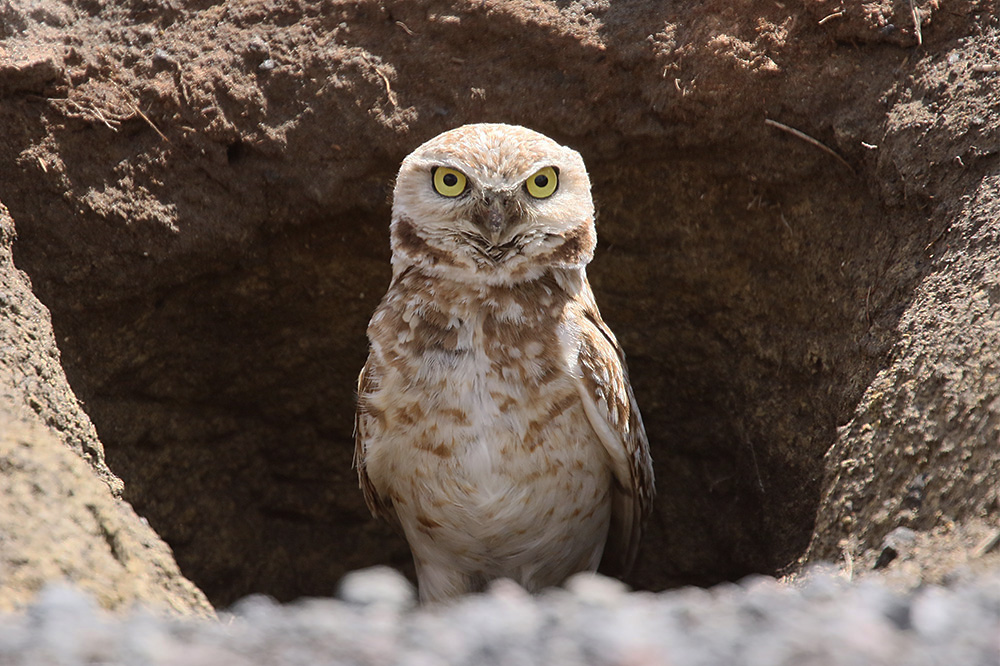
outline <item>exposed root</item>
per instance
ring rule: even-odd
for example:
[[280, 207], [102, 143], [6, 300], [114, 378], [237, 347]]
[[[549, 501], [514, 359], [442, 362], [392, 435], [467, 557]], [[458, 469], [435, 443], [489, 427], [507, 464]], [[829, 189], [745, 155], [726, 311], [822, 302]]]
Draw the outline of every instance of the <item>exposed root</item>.
[[818, 148], [833, 157], [847, 168], [854, 174], [856, 170], [839, 154], [821, 142], [801, 131], [779, 122], [765, 117], [765, 124], [775, 127], [792, 135]]

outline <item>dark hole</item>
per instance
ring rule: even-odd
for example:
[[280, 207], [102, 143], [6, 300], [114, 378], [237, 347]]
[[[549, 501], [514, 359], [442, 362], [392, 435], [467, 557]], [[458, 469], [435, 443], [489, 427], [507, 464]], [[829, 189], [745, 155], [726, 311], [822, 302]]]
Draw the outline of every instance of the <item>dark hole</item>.
[[449, 173], [444, 176], [442, 180], [446, 186], [451, 187], [456, 185], [458, 181], [457, 176], [454, 174]]
[[237, 141], [227, 146], [227, 160], [229, 164], [233, 164], [243, 159], [246, 155], [247, 149], [245, 145], [242, 141]]

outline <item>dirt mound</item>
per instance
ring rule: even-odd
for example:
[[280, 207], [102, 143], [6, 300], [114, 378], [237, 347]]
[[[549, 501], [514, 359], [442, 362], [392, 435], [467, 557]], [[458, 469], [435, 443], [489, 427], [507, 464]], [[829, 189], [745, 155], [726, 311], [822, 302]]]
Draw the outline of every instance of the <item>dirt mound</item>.
[[400, 159], [426, 138], [464, 122], [499, 121], [528, 125], [580, 150], [588, 164], [599, 212], [599, 249], [589, 274], [603, 313], [626, 349], [654, 453], [660, 496], [632, 585], [652, 589], [782, 571], [803, 557], [863, 559], [897, 525], [926, 530], [957, 519], [998, 523], [997, 278], [997, 178], [1000, 171], [1000, 30], [992, 3], [874, 3], [780, 3], [532, 2], [308, 2], [174, 3], [82, 1], [0, 5], [0, 195], [17, 224], [16, 260], [50, 310], [63, 366], [106, 448], [109, 467], [125, 481], [125, 496], [171, 546], [183, 571], [219, 605], [253, 591], [285, 598], [329, 593], [345, 570], [379, 562], [409, 568], [406, 544], [368, 516], [351, 467], [354, 380], [366, 354], [365, 325], [388, 280], [388, 194]]
[[47, 582], [64, 578], [74, 580], [107, 607], [123, 609], [141, 601], [184, 614], [209, 615], [213, 612], [204, 595], [182, 576], [168, 548], [128, 504], [114, 497], [122, 484], [105, 466], [102, 448], [92, 425], [77, 403], [63, 373], [46, 309], [33, 297], [28, 279], [11, 264], [13, 224], [5, 208], [0, 204], [0, 429], [0, 590], [0, 612], [24, 607]]

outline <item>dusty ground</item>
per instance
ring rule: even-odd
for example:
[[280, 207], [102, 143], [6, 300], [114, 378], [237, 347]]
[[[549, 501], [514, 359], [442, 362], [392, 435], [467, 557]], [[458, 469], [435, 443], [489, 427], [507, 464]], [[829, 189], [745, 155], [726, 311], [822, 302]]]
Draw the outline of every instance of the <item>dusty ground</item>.
[[[908, 2], [700, 3], [612, 2], [221, 2], [43, 1], [0, 3], [0, 188], [17, 230], [14, 259], [50, 312], [65, 374], [104, 444], [109, 469], [124, 481], [124, 496], [172, 548], [182, 571], [220, 605], [254, 591], [285, 598], [329, 593], [345, 570], [380, 562], [408, 568], [406, 544], [367, 515], [350, 466], [354, 379], [366, 353], [363, 327], [388, 280], [388, 195], [399, 160], [424, 139], [465, 121], [504, 121], [529, 125], [583, 152], [599, 207], [600, 248], [590, 273], [602, 311], [625, 345], [653, 448], [660, 494], [633, 584], [647, 590], [793, 570], [801, 560], [832, 559], [859, 569], [873, 567], [894, 528], [913, 528], [918, 547], [878, 570], [888, 572], [954, 547], [968, 560], [995, 562], [996, 550], [977, 551], [999, 522], [1000, 440], [997, 237], [1000, 232], [1000, 30], [993, 1], [924, 2], [915, 21]], [[63, 439], [100, 469], [101, 457]], [[77, 404], [70, 394], [60, 399], [67, 415]]]

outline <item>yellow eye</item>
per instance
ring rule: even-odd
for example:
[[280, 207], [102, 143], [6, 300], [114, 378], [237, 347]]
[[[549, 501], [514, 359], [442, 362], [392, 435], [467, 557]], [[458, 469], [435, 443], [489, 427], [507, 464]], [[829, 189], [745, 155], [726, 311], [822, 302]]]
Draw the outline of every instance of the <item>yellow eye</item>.
[[543, 199], [552, 195], [558, 187], [558, 171], [553, 167], [544, 167], [531, 176], [525, 183], [526, 189], [531, 196], [537, 199]]
[[457, 197], [465, 191], [467, 183], [467, 179], [465, 175], [458, 171], [447, 167], [435, 167], [432, 172], [433, 185], [436, 192], [446, 197]]

